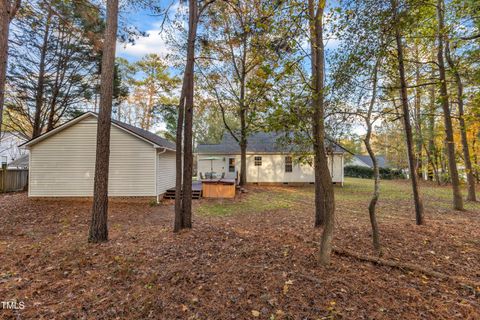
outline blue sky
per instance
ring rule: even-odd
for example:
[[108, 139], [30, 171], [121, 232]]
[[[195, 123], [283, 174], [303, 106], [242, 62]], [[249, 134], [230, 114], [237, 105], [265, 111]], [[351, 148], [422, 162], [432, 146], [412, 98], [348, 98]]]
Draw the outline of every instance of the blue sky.
[[[168, 45], [166, 43], [165, 35], [161, 35], [161, 25], [163, 17], [153, 15], [150, 10], [142, 9], [136, 9], [128, 8], [121, 13], [122, 17], [128, 25], [134, 26], [140, 30], [146, 32], [148, 36], [136, 39], [135, 44], [126, 44], [118, 43], [117, 48], [117, 56], [125, 58], [131, 62], [137, 61], [138, 60], [145, 55], [151, 53], [156, 53], [164, 57], [169, 51]], [[170, 6], [169, 15], [172, 19], [180, 5], [178, 0], [159, 0], [158, 3], [164, 9]], [[337, 47], [338, 42], [334, 40], [329, 40], [327, 43], [327, 49], [333, 49]], [[336, 1], [329, 1], [329, 6], [330, 8], [336, 5]]]
[[[117, 43], [117, 56], [122, 57], [131, 62], [137, 61], [147, 54], [154, 53], [164, 57], [169, 53], [169, 47], [166, 41], [165, 33], [161, 29], [162, 17], [154, 15], [151, 11], [143, 9], [133, 9], [129, 8], [121, 13], [123, 21], [128, 25], [134, 26], [148, 35], [147, 37], [141, 37], [137, 38], [134, 44], [129, 44]], [[160, 0], [159, 2], [163, 9], [170, 6], [169, 13], [170, 18], [173, 19], [179, 7], [179, 0]], [[326, 42], [326, 49], [335, 49], [339, 42], [331, 39]], [[172, 68], [171, 71], [175, 75], [179, 70]], [[164, 129], [164, 125], [161, 123], [157, 129]], [[330, 7], [334, 6], [336, 2], [330, 2]]]
[[[166, 44], [165, 36], [161, 34], [161, 25], [163, 17], [154, 15], [151, 11], [143, 9], [133, 9], [129, 8], [121, 13], [123, 19], [126, 20], [126, 24], [134, 26], [140, 30], [147, 33], [148, 37], [140, 37], [136, 39], [135, 44], [129, 44], [117, 43], [117, 56], [125, 58], [131, 62], [138, 60], [145, 55], [151, 53], [156, 53], [162, 56], [166, 55], [168, 52], [168, 47]], [[169, 16], [173, 16], [178, 9], [179, 3], [175, 0], [161, 0], [159, 2], [163, 9], [172, 4], [169, 11]]]

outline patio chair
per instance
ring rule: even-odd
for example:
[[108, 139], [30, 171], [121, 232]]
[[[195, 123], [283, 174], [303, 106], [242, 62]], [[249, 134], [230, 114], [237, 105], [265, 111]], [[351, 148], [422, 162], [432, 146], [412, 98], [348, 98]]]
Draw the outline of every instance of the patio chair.
[[225, 172], [223, 172], [221, 176], [221, 179], [224, 179], [225, 177]]

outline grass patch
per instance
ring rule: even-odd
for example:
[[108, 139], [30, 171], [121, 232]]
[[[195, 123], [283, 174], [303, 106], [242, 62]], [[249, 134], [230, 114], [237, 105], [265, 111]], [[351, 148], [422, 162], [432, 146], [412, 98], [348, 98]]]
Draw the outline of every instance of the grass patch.
[[[216, 216], [228, 216], [238, 214], [247, 214], [251, 212], [263, 212], [281, 209], [295, 209], [308, 205], [313, 207], [314, 191], [314, 186], [305, 186], [303, 187], [267, 187], [254, 189], [240, 200], [212, 200], [201, 203], [197, 208], [198, 213], [205, 215]], [[369, 179], [351, 178], [346, 178], [345, 183], [343, 187], [335, 186], [335, 198], [338, 203], [365, 202], [371, 201], [370, 200], [373, 189], [373, 180]], [[410, 201], [413, 207], [413, 199], [410, 182], [407, 180], [381, 180], [380, 201]], [[438, 186], [431, 184], [425, 184], [420, 187], [424, 200], [425, 207], [439, 207], [445, 209], [451, 209], [452, 195], [450, 186]], [[468, 210], [480, 210], [480, 203], [476, 203], [466, 202], [464, 207]], [[463, 190], [463, 194], [466, 195], [466, 190]]]
[[[369, 201], [373, 190], [373, 180], [369, 179], [350, 178], [346, 178], [344, 187], [335, 189], [335, 195], [337, 200], [342, 201]], [[422, 183], [420, 186], [420, 192], [426, 206], [435, 207], [440, 207], [444, 209], [450, 209], [452, 206], [452, 191], [451, 186], [438, 186], [432, 183]], [[413, 201], [413, 197], [410, 180], [382, 180], [380, 187], [380, 203], [382, 200], [393, 201], [399, 200], [402, 201]], [[465, 210], [480, 210], [480, 203], [465, 202]], [[466, 187], [462, 185], [462, 194], [465, 198], [467, 192]]]
[[283, 209], [289, 209], [296, 205], [298, 197], [301, 197], [301, 193], [294, 190], [291, 192], [278, 188], [280, 189], [256, 191], [249, 193], [240, 200], [214, 200], [202, 203], [197, 209], [200, 214], [214, 216], [227, 216], [237, 214], [242, 214], [254, 212], [262, 212]]

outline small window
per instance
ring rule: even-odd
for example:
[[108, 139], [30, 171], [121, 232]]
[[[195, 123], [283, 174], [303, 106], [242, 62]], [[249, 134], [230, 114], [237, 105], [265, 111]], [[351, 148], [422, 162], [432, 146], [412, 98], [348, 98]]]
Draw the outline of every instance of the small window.
[[257, 156], [255, 157], [254, 158], [254, 165], [257, 166], [262, 166], [262, 158], [261, 156]]
[[293, 171], [293, 167], [292, 158], [291, 156], [286, 156], [285, 159], [285, 172], [291, 172]]
[[229, 158], [229, 172], [235, 172], [235, 158]]

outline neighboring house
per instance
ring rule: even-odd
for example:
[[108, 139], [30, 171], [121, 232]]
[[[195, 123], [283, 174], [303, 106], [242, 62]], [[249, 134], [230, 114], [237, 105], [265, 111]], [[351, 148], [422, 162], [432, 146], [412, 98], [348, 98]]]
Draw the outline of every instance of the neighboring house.
[[0, 146], [0, 165], [5, 162], [9, 164], [19, 158], [27, 154], [26, 150], [19, 148], [19, 145], [23, 143], [29, 139], [22, 134], [15, 132], [5, 131], [1, 133]]
[[26, 154], [22, 156], [9, 163], [8, 164], [8, 169], [28, 169], [29, 165], [29, 156], [30, 155]]
[[[295, 147], [282, 144], [278, 142], [282, 135], [278, 133], [268, 133], [260, 132], [252, 135], [248, 138], [247, 153], [247, 183], [281, 183], [285, 184], [292, 183], [314, 183], [315, 179], [313, 166], [309, 164], [300, 163], [296, 160], [292, 151]], [[224, 173], [226, 178], [238, 178], [241, 165], [241, 156], [239, 144], [233, 139], [229, 133], [224, 133], [222, 140], [219, 144], [201, 144], [197, 146], [196, 154], [197, 158], [197, 167], [198, 173], [204, 175], [212, 171], [220, 175]], [[333, 144], [333, 151], [328, 154], [329, 167], [333, 182], [343, 184], [344, 180], [344, 156], [345, 150], [333, 141], [329, 141], [328, 145]]]
[[[22, 145], [30, 150], [29, 178], [29, 196], [34, 197], [93, 196], [96, 147], [97, 123], [97, 113], [88, 112]], [[144, 130], [112, 119], [110, 149], [109, 186], [109, 196], [158, 196], [166, 192], [166, 190], [175, 186], [175, 144], [152, 133]]]
[[[371, 158], [367, 155], [353, 155], [352, 159], [347, 163], [347, 165], [352, 166], [358, 166], [372, 168], [373, 170], [373, 163]], [[388, 168], [389, 166], [384, 156], [376, 156], [377, 162], [379, 168]]]

